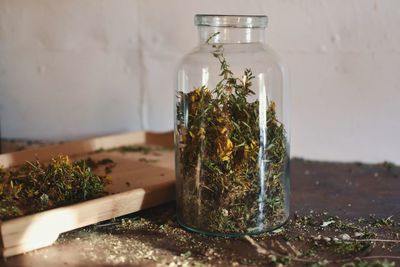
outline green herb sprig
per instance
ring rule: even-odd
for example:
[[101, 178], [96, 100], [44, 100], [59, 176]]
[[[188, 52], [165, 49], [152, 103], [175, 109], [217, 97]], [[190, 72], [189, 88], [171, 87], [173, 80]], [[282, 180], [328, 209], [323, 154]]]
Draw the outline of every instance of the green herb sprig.
[[284, 175], [287, 159], [286, 134], [283, 124], [277, 119], [275, 102], [270, 101], [266, 113], [267, 121], [266, 134], [267, 144], [260, 142], [259, 101], [249, 102], [248, 98], [256, 93], [251, 88], [255, 76], [250, 69], [245, 69], [242, 77], [235, 77], [224, 55], [224, 48], [222, 44], [210, 44], [211, 40], [220, 33], [215, 33], [205, 42], [213, 48], [212, 54], [220, 63], [220, 80], [212, 90], [205, 86], [198, 87], [188, 93], [178, 91], [176, 112], [177, 116], [178, 163], [178, 207], [180, 219], [190, 226], [212, 232], [231, 234], [257, 232], [282, 224], [288, 214], [285, 206]]
[[20, 167], [9, 169], [0, 168], [0, 220], [5, 220], [78, 202], [93, 198], [99, 197], [106, 194], [105, 187], [110, 181], [110, 177], [97, 175], [92, 171], [102, 166], [107, 174], [111, 172], [111, 168], [116, 164], [110, 159], [105, 159], [98, 161], [93, 160], [89, 158], [85, 160], [75, 161], [70, 160], [68, 156], [59, 156], [52, 159], [50, 163], [46, 165], [37, 160], [33, 162], [27, 162]]

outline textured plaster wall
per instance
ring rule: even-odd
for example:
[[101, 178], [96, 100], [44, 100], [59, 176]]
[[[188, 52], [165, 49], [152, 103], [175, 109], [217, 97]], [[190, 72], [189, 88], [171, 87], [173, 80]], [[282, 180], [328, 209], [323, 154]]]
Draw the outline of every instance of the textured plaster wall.
[[374, 162], [388, 160], [400, 163], [400, 29], [400, 2], [396, 0], [241, 0], [198, 1], [192, 0], [0, 0], [0, 111], [2, 134], [8, 137], [51, 139], [68, 139], [101, 134], [141, 129], [163, 131], [172, 129], [172, 102], [175, 65], [181, 56], [197, 43], [197, 33], [192, 21], [194, 13], [212, 13], [265, 14], [269, 15], [268, 41], [285, 59], [290, 70], [291, 99], [292, 155], [315, 159], [348, 161], [353, 160]]
[[140, 129], [140, 74], [139, 61], [140, 57], [138, 27], [138, 1], [128, 1], [34, 0], [0, 0], [0, 112], [3, 137], [52, 139], [77, 138], [91, 135]]

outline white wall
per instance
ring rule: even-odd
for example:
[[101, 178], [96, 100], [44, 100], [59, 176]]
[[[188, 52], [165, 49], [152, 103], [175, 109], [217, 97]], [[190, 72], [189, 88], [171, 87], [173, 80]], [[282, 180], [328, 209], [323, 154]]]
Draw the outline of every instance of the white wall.
[[138, 28], [138, 1], [130, 1], [32, 0], [0, 0], [0, 112], [3, 137], [53, 139], [76, 138], [91, 135], [140, 129], [140, 73], [139, 60], [140, 56]]
[[291, 107], [292, 149], [293, 155], [322, 160], [353, 160], [374, 162], [388, 160], [400, 163], [400, 29], [400, 2], [396, 0], [245, 0], [238, 1], [228, 0], [168, 0], [0, 0], [0, 110], [2, 134], [8, 137], [51, 139], [68, 139], [108, 133], [143, 129], [161, 131], [172, 129], [172, 106], [174, 67], [181, 56], [197, 43], [197, 33], [192, 21], [194, 13], [210, 13], [267, 14], [270, 18], [268, 41], [286, 60], [291, 72]]

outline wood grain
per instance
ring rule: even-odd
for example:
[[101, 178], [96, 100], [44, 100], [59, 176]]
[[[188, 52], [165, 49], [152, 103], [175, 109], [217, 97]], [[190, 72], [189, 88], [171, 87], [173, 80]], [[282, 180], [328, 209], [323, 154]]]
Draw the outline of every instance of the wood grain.
[[[7, 167], [16, 166], [30, 160], [38, 159], [42, 161], [47, 161], [58, 154], [69, 155], [76, 159], [89, 156], [95, 159], [110, 158], [117, 163], [111, 174], [112, 182], [106, 189], [111, 194], [104, 197], [46, 211], [1, 222], [2, 256], [7, 257], [22, 253], [52, 244], [61, 233], [102, 221], [134, 212], [173, 200], [175, 195], [174, 154], [172, 150], [163, 149], [155, 150], [147, 154], [139, 153], [123, 153], [119, 151], [106, 151], [95, 153], [91, 152], [101, 149], [109, 149], [120, 146], [136, 144], [151, 146], [146, 141], [147, 133], [130, 133], [128, 134], [116, 135], [79, 141], [30, 150], [0, 155], [0, 164]], [[168, 134], [160, 134], [161, 139], [157, 142], [157, 134], [151, 134], [151, 144], [162, 144], [171, 147], [172, 133]]]

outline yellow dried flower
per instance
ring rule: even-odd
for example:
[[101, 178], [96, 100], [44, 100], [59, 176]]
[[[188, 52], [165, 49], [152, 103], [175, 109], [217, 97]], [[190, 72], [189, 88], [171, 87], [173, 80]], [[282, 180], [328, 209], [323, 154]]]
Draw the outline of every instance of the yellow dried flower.
[[230, 157], [233, 151], [233, 145], [232, 141], [229, 138], [224, 141], [220, 142], [217, 143], [217, 152], [220, 159], [220, 160], [225, 161], [231, 160], [230, 159]]
[[224, 127], [219, 130], [220, 134], [224, 134], [227, 133], [227, 129], [228, 128]]
[[197, 134], [202, 141], [203, 139], [204, 141], [206, 132], [205, 129], [203, 127], [201, 127], [198, 132]]
[[199, 88], [197, 88], [191, 92], [190, 95], [190, 100], [193, 104], [193, 102], [197, 102], [200, 98], [201, 94], [201, 92]]

